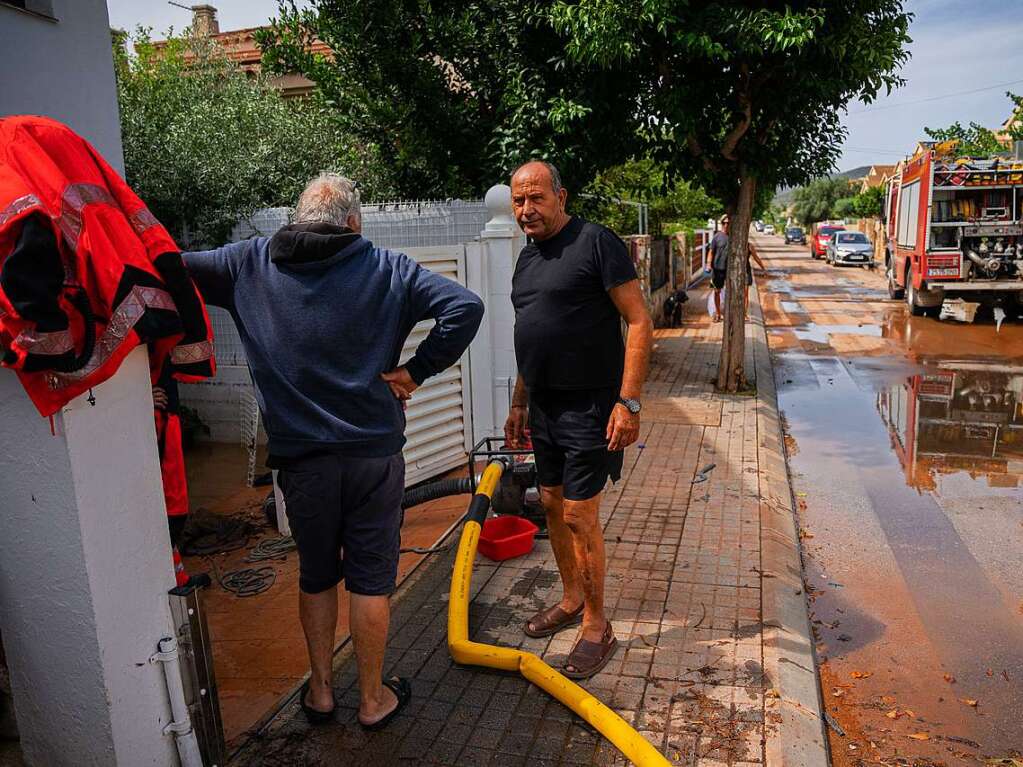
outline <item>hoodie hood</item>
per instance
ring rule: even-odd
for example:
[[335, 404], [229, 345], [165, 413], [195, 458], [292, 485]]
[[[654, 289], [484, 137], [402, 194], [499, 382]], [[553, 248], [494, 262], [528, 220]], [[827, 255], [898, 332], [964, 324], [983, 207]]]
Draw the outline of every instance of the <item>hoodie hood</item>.
[[269, 240], [269, 259], [278, 266], [291, 266], [329, 261], [341, 252], [361, 240], [361, 235], [348, 228], [325, 223], [299, 223], [283, 227]]

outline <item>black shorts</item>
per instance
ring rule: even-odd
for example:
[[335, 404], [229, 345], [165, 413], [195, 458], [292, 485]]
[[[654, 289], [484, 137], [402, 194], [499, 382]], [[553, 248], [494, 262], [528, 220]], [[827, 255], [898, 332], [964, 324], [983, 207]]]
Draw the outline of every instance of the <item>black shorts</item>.
[[370, 458], [322, 454], [293, 462], [279, 472], [278, 481], [284, 496], [286, 513], [299, 556], [299, 587], [305, 593], [319, 593], [344, 580], [348, 592], [369, 596], [390, 595], [395, 589], [400, 545], [401, 505], [404, 489], [405, 464], [401, 453], [386, 457]]
[[623, 451], [608, 452], [606, 431], [611, 412], [618, 399], [618, 388], [586, 390], [539, 390], [530, 392], [529, 414], [530, 428], [539, 482], [542, 487], [563, 487], [563, 497], [569, 500], [588, 500], [603, 490], [609, 477], [615, 482], [620, 479], [623, 462]]
[[[727, 269], [713, 269], [712, 282], [714, 288], [719, 290], [724, 288], [727, 275]], [[752, 285], [752, 269], [750, 263], [747, 262], [746, 267], [747, 281], [747, 285]]]

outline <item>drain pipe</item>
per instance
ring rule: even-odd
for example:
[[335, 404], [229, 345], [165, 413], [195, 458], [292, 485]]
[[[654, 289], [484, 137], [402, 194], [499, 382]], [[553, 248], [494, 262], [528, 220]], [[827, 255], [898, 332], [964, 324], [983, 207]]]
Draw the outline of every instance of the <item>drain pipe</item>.
[[182, 681], [177, 640], [173, 637], [165, 637], [158, 643], [158, 651], [149, 659], [151, 663], [162, 663], [172, 712], [172, 721], [162, 729], [164, 734], [173, 733], [180, 761], [181, 767], [204, 767], [197, 739], [189, 717]]
[[595, 728], [620, 750], [625, 757], [639, 767], [667, 767], [670, 763], [658, 750], [623, 719], [586, 690], [556, 671], [533, 653], [474, 642], [468, 638], [468, 608], [472, 570], [481, 528], [490, 508], [491, 498], [503, 472], [509, 464], [500, 458], [491, 462], [486, 468], [468, 509], [456, 557], [450, 588], [448, 615], [448, 648], [456, 663], [517, 672], [561, 702]]

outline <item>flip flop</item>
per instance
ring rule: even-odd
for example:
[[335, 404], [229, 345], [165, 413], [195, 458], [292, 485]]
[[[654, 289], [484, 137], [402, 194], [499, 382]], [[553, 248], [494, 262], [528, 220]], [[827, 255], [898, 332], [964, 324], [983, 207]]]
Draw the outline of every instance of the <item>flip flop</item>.
[[601, 670], [608, 662], [613, 655], [618, 643], [609, 620], [599, 643], [580, 638], [566, 660], [563, 671], [564, 676], [574, 679], [583, 679], [592, 676]]
[[303, 686], [300, 692], [300, 705], [310, 725], [322, 725], [327, 724], [333, 721], [336, 706], [329, 711], [322, 711], [315, 709], [308, 705], [306, 698], [309, 688], [308, 680]]
[[397, 704], [395, 708], [381, 719], [371, 724], [367, 724], [359, 722], [362, 728], [367, 731], [376, 731], [381, 729], [394, 719], [399, 712], [408, 704], [411, 698], [412, 691], [410, 682], [404, 678], [398, 678], [396, 677], [389, 680], [383, 680], [382, 684], [393, 692], [397, 699]]
[[[542, 610], [527, 621], [523, 630], [526, 635], [532, 638], [540, 638], [550, 636], [557, 633], [563, 629], [581, 622], [585, 604], [580, 604], [579, 608], [569, 614], [558, 605]], [[530, 629], [530, 624], [537, 628]]]

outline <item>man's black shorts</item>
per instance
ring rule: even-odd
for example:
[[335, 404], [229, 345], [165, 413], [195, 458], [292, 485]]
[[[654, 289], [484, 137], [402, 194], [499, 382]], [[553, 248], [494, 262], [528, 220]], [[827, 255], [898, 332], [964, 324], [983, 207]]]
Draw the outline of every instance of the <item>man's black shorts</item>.
[[[724, 288], [727, 275], [727, 269], [713, 269], [712, 282], [713, 287], [719, 290]], [[747, 285], [752, 285], [752, 267], [748, 260], [746, 265], [747, 281]]]
[[618, 387], [611, 389], [567, 390], [539, 390], [530, 392], [529, 415], [531, 435], [540, 486], [548, 487], [563, 486], [563, 497], [569, 500], [587, 500], [602, 491], [609, 477], [614, 481], [620, 480], [624, 451], [609, 452], [606, 431], [611, 412], [618, 399]]
[[390, 595], [395, 589], [400, 544], [401, 504], [404, 491], [405, 464], [401, 453], [387, 457], [369, 458], [323, 454], [292, 462], [279, 472], [278, 480], [285, 499], [286, 513], [299, 555], [299, 588], [306, 593], [319, 593], [344, 580], [348, 592], [369, 596]]

